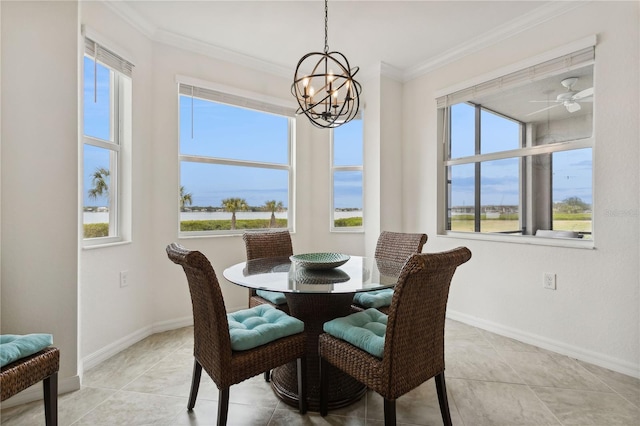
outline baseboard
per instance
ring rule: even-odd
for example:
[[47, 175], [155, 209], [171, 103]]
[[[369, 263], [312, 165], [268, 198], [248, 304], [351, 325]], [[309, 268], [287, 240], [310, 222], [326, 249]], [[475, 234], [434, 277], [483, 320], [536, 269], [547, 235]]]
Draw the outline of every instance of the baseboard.
[[490, 321], [452, 310], [447, 310], [447, 317], [454, 320], [488, 331], [545, 349], [605, 368], [636, 378], [640, 378], [640, 366], [627, 361], [623, 360], [575, 346], [570, 345], [563, 342], [530, 333]]
[[156, 323], [152, 325], [152, 330], [151, 334], [153, 334], [185, 327], [193, 325], [193, 317], [191, 316], [181, 318], [167, 321], [165, 321]]
[[[43, 388], [42, 381], [32, 386], [0, 403], [0, 407], [3, 409], [43, 399]], [[78, 375], [58, 380], [58, 394], [60, 395], [80, 389], [80, 376]]]
[[113, 356], [136, 343], [153, 334], [189, 326], [193, 324], [193, 318], [190, 316], [173, 320], [165, 321], [156, 323], [138, 330], [114, 342], [87, 356], [82, 359], [81, 369], [83, 372], [88, 370]]

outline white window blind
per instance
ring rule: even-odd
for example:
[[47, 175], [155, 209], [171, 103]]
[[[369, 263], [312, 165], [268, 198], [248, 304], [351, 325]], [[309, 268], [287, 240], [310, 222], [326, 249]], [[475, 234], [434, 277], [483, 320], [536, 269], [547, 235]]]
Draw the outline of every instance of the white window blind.
[[85, 37], [85, 53], [99, 62], [129, 77], [132, 76], [134, 65], [120, 56], [108, 49], [107, 49], [88, 37]]
[[591, 46], [566, 55], [561, 56], [505, 75], [437, 98], [436, 100], [438, 108], [444, 108], [455, 104], [472, 100], [483, 95], [493, 93], [499, 90], [503, 90], [515, 87], [527, 83], [545, 78], [552, 75], [572, 70], [593, 63], [595, 59], [595, 48]]
[[202, 99], [255, 110], [290, 117], [295, 117], [296, 108], [277, 105], [259, 100], [253, 99], [212, 89], [204, 88], [182, 83], [179, 83], [179, 93], [182, 95], [191, 96]]

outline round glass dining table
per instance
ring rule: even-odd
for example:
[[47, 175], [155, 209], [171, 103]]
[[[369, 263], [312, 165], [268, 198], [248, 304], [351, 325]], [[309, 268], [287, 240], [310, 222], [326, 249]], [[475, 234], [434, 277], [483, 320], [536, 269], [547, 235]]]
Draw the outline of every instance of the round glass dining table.
[[[338, 317], [346, 316], [352, 313], [352, 302], [354, 293], [394, 287], [403, 264], [358, 256], [350, 256], [349, 260], [342, 265], [328, 269], [309, 269], [286, 257], [264, 258], [239, 263], [224, 270], [223, 276], [232, 283], [249, 288], [285, 293], [290, 314], [304, 322], [307, 339], [307, 400], [309, 410], [319, 411], [320, 390], [319, 375], [318, 337], [323, 331], [322, 327], [325, 322]], [[331, 369], [329, 373], [329, 410], [346, 406], [360, 399], [366, 393], [366, 387], [358, 381], [336, 369]], [[296, 363], [292, 362], [273, 370], [271, 376], [271, 385], [274, 392], [280, 399], [292, 406], [298, 406], [297, 379]]]

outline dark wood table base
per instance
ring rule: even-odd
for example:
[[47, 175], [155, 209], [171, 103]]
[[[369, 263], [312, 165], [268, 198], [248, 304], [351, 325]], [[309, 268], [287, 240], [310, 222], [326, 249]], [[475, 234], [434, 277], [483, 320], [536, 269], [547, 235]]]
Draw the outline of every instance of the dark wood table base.
[[[319, 411], [320, 393], [319, 361], [318, 350], [318, 336], [323, 332], [322, 327], [325, 322], [335, 318], [350, 315], [353, 293], [336, 294], [312, 293], [285, 293], [291, 315], [305, 322], [305, 332], [307, 336], [307, 385], [308, 407], [309, 411]], [[351, 377], [336, 369], [331, 369], [329, 375], [328, 406], [330, 410], [350, 405], [363, 397], [366, 392], [366, 386]], [[271, 383], [274, 393], [284, 402], [293, 406], [298, 406], [297, 378], [296, 363], [293, 362], [272, 370]]]

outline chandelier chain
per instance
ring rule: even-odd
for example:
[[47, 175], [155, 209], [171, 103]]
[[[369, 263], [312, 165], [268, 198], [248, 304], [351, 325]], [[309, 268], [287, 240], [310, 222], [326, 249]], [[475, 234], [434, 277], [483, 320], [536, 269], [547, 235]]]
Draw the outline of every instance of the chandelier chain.
[[328, 0], [325, 0], [325, 36], [324, 51], [326, 54], [329, 50], [328, 43]]

